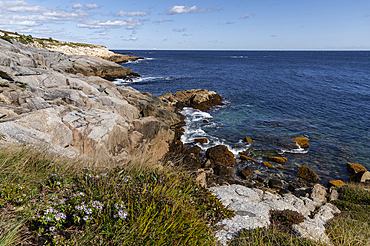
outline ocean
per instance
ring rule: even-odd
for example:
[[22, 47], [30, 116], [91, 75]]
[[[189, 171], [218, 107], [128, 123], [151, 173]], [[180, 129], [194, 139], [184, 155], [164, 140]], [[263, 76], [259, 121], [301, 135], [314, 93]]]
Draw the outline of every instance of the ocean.
[[[142, 76], [131, 81], [115, 80], [116, 85], [130, 86], [141, 91], [150, 93], [157, 96], [170, 92], [201, 88], [215, 91], [224, 98], [225, 106], [217, 107], [206, 113], [187, 108], [183, 110], [187, 124], [182, 141], [190, 146], [195, 138], [205, 137], [211, 140], [208, 144], [201, 146], [204, 152], [207, 148], [220, 144], [227, 145], [234, 154], [246, 150], [259, 162], [265, 161], [267, 156], [275, 155], [287, 157], [288, 161], [282, 165], [287, 169], [278, 169], [270, 170], [260, 164], [255, 164], [254, 168], [264, 173], [275, 172], [282, 178], [288, 179], [294, 176], [299, 166], [306, 165], [315, 171], [320, 177], [322, 183], [335, 179], [347, 180], [349, 176], [346, 169], [346, 162], [357, 162], [370, 170], [370, 51], [164, 51], [160, 50], [150, 51], [141, 51], [113, 50], [121, 54], [131, 53], [136, 56], [141, 56], [148, 59], [122, 64]], [[310, 146], [307, 150], [287, 148], [286, 141], [294, 137], [305, 137], [309, 139]], [[250, 145], [244, 140], [246, 136], [254, 141]], [[205, 124], [202, 119], [206, 119], [210, 122]]]

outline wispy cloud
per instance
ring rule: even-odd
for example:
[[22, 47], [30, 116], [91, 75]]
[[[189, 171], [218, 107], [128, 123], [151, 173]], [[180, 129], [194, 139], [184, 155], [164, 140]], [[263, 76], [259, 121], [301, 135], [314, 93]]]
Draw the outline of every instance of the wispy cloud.
[[195, 5], [191, 7], [189, 6], [184, 6], [180, 5], [178, 6], [173, 6], [166, 10], [166, 14], [170, 15], [183, 14], [190, 13], [192, 14], [209, 12], [213, 11], [217, 11], [216, 9], [212, 8], [199, 8], [195, 6]]
[[255, 16], [255, 13], [251, 14], [246, 14], [240, 17], [240, 19], [246, 19], [252, 16]]
[[172, 31], [177, 32], [186, 32], [186, 28], [180, 28], [182, 29], [175, 28], [173, 29], [172, 30]]
[[236, 23], [234, 22], [225, 22], [227, 23], [223, 23], [223, 25], [228, 25]]
[[77, 24], [77, 27], [81, 28], [98, 29], [112, 29], [121, 27], [125, 27], [127, 29], [134, 29], [139, 26], [143, 25], [143, 22], [147, 21], [148, 19], [128, 18], [123, 21], [115, 20], [102, 20], [94, 21], [88, 20], [90, 21], [84, 21], [83, 23]]
[[144, 16], [148, 15], [148, 12], [146, 11], [129, 12], [125, 12], [121, 10], [121, 11], [115, 14], [115, 16], [119, 16], [121, 17], [126, 16], [130, 17], [137, 16]]
[[171, 19], [167, 19], [163, 18], [157, 21], [153, 21], [152, 23], [157, 23], [157, 24], [165, 22], [172, 22], [175, 20]]
[[366, 14], [362, 17], [370, 17], [370, 15], [368, 14]]

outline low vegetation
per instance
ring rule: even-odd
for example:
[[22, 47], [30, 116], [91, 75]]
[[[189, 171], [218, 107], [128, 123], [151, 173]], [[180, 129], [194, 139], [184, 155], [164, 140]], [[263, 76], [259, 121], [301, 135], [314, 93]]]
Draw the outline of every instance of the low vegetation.
[[[65, 42], [59, 41], [54, 39], [50, 37], [47, 39], [43, 39], [32, 37], [32, 35], [27, 35], [19, 34], [15, 32], [0, 31], [0, 37], [0, 38], [12, 43], [13, 40], [20, 42], [20, 43], [33, 45], [38, 44], [42, 46], [67, 46], [75, 48], [78, 47], [98, 48], [103, 46], [88, 44], [83, 43]], [[3, 35], [1, 35], [2, 32]]]
[[111, 161], [105, 163], [82, 160], [73, 160], [52, 155], [45, 151], [27, 148], [6, 147], [0, 151], [0, 220], [2, 231], [0, 241], [0, 245], [15, 245], [21, 242], [25, 245], [169, 245], [215, 245], [215, 239], [213, 234], [215, 224], [224, 218], [231, 217], [233, 213], [225, 208], [209, 191], [199, 186], [185, 174], [150, 168], [154, 165], [144, 157], [140, 157], [140, 161], [116, 167]]
[[343, 212], [328, 223], [327, 232], [329, 236], [335, 245], [370, 245], [370, 189], [360, 185], [350, 184], [349, 185], [343, 186], [339, 189], [340, 199], [332, 202], [334, 204]]

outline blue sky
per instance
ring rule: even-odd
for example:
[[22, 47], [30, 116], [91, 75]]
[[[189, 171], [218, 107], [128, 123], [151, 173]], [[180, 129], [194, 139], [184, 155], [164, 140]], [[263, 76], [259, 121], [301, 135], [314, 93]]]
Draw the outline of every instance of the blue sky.
[[0, 1], [0, 29], [45, 38], [51, 37], [58, 40], [90, 43], [104, 45], [111, 49], [188, 49], [277, 50], [325, 50], [329, 49], [342, 50], [370, 50], [370, 0], [263, 0], [257, 1], [241, 0], [163, 1], [159, 0], [119, 1], [107, 1], [98, 0], [92, 1], [68, 0], [64, 1], [44, 0], [27, 0], [23, 1]]

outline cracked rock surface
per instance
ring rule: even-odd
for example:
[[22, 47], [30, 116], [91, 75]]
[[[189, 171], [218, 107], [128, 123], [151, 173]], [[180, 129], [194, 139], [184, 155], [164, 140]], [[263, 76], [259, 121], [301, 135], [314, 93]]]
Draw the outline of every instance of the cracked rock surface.
[[[332, 245], [331, 241], [325, 233], [325, 225], [327, 221], [333, 218], [335, 213], [340, 213], [340, 210], [330, 203], [323, 204], [323, 202], [314, 195], [310, 198], [304, 197], [297, 197], [292, 194], [286, 194], [282, 196], [272, 194], [268, 191], [264, 191], [254, 188], [249, 188], [235, 184], [226, 186], [212, 187], [208, 189], [219, 198], [223, 205], [234, 211], [236, 216], [230, 219], [225, 219], [217, 224], [224, 228], [217, 232], [216, 236], [221, 244], [226, 245], [227, 241], [237, 236], [239, 231], [243, 229], [254, 229], [258, 227], [266, 227], [270, 225], [269, 216], [270, 210], [283, 210], [287, 209], [301, 213], [306, 218], [302, 223], [293, 225], [292, 230], [300, 237], [309, 239]], [[317, 213], [312, 218], [311, 213], [317, 209]], [[315, 192], [322, 187], [315, 187], [312, 189]], [[322, 199], [322, 192], [320, 192], [320, 196]]]

